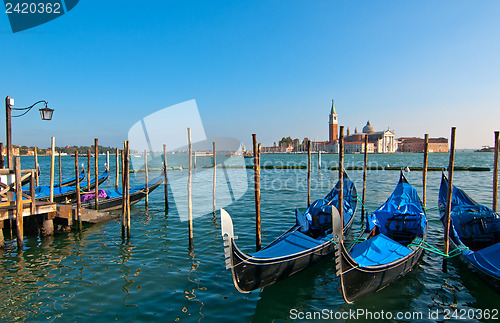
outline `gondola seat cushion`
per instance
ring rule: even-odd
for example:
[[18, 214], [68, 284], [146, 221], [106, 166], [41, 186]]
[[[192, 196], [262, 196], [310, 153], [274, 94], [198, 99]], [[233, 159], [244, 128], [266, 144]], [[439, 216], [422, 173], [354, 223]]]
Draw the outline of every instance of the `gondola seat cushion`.
[[413, 251], [383, 234], [379, 234], [374, 237], [358, 244], [354, 246], [351, 252], [351, 256], [361, 267], [370, 266], [375, 266], [387, 264], [409, 255]]
[[257, 258], [271, 258], [287, 256], [306, 251], [316, 247], [328, 241], [324, 239], [315, 239], [297, 231], [293, 231], [288, 234], [284, 236], [281, 240], [267, 248], [261, 250], [255, 253], [251, 254], [252, 257]]

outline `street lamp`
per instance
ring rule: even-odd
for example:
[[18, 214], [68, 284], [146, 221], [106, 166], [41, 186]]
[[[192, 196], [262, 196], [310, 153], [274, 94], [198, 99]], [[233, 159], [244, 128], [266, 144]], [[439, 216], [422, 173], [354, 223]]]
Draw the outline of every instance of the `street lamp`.
[[[47, 107], [48, 103], [47, 101], [43, 100], [38, 101], [28, 107], [24, 108], [13, 108], [14, 103], [14, 99], [7, 96], [5, 101], [6, 107], [6, 130], [7, 152], [7, 166], [9, 169], [13, 167], [12, 141], [11, 128], [11, 117], [19, 117], [23, 116], [29, 112], [34, 106], [40, 103], [44, 103], [45, 107], [40, 109], [39, 109], [42, 120], [51, 120], [52, 116], [54, 110]], [[18, 115], [12, 116], [12, 110], [24, 111]]]

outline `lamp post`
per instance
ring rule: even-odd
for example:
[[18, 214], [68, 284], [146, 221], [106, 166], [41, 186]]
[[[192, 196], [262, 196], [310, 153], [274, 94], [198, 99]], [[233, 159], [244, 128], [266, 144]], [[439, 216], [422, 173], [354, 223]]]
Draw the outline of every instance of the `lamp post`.
[[[23, 116], [27, 113], [36, 105], [43, 102], [46, 107], [39, 109], [42, 120], [51, 120], [52, 116], [54, 110], [47, 107], [48, 103], [47, 101], [43, 100], [38, 101], [30, 106], [25, 108], [13, 108], [14, 103], [14, 99], [7, 96], [5, 101], [6, 109], [6, 130], [7, 152], [7, 168], [13, 168], [12, 138], [11, 119], [13, 117], [19, 117]], [[18, 115], [12, 116], [12, 110], [23, 111], [22, 113]]]

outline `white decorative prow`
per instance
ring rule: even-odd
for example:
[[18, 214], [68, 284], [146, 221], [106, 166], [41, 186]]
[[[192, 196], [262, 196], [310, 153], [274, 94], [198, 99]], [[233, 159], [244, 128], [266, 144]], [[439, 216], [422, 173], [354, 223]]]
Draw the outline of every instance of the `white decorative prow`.
[[225, 257], [226, 269], [230, 269], [232, 266], [231, 254], [232, 242], [231, 244], [232, 239], [238, 239], [234, 236], [233, 227], [233, 223], [231, 218], [228, 212], [221, 208], [220, 210], [221, 218], [221, 227], [224, 249]]

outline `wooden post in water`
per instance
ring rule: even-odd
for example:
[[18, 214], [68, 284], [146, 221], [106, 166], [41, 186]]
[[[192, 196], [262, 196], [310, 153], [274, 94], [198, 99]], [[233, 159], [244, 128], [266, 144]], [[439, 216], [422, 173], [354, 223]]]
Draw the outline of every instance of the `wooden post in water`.
[[426, 189], [427, 181], [428, 161], [428, 150], [429, 138], [429, 134], [425, 134], [424, 137], [425, 142], [424, 143], [424, 152], [423, 171], [423, 202], [422, 202], [424, 209], [426, 206]]
[[59, 175], [59, 187], [61, 187], [62, 183], [62, 160], [61, 153], [59, 150], [58, 155], [58, 159]]
[[92, 150], [88, 149], [87, 154], [87, 192], [91, 191], [90, 190], [90, 186], [91, 168], [91, 151]]
[[121, 214], [122, 234], [122, 238], [124, 239], [126, 235], [127, 228], [126, 213], [127, 209], [126, 198], [126, 186], [125, 165], [125, 157], [124, 157], [126, 149], [127, 141], [124, 141], [124, 148], [121, 152], [121, 156], [122, 186], [122, 209]]
[[[0, 169], [4, 169], [5, 167], [4, 159], [3, 154], [3, 144], [4, 143], [0, 142]], [[3, 235], [2, 237], [2, 244], [3, 242]], [[1, 249], [1, 245], [0, 247]]]
[[105, 168], [109, 169], [108, 170], [108, 173], [110, 168], [109, 152], [110, 151], [106, 151], [106, 161]]
[[493, 211], [497, 213], [497, 207], [498, 187], [498, 181], [499, 159], [499, 152], [500, 146], [499, 131], [495, 131], [494, 158], [494, 162], [493, 181]]
[[55, 154], [55, 137], [51, 137], [51, 161], [50, 180], [50, 186], [49, 201], [52, 202], [53, 202], [54, 189], [54, 174]]
[[189, 245], [192, 246], [193, 242], [193, 234], [192, 211], [192, 194], [191, 190], [192, 180], [192, 172], [193, 164], [192, 151], [191, 132], [191, 128], [187, 128], [188, 140], [188, 156], [189, 160], [188, 175], [187, 192], [188, 214], [188, 221], [189, 241]]
[[76, 213], [78, 224], [79, 231], [80, 230], [82, 230], [82, 224], [80, 212], [81, 204], [80, 191], [79, 172], [78, 152], [79, 151], [75, 150], [75, 175], [77, 179], [76, 182], [77, 205], [76, 209]]
[[308, 163], [307, 174], [307, 207], [308, 205], [308, 208], [311, 203], [311, 158], [311, 142], [309, 139], [307, 142], [307, 158]]
[[194, 160], [194, 164], [193, 166], [196, 170], [196, 158], [197, 160], [196, 155], [196, 151], [193, 152], [194, 158], [193, 156]]
[[119, 186], [119, 150], [120, 149], [116, 148], [115, 163], [115, 190], [117, 190]]
[[36, 171], [34, 170], [32, 170], [30, 180], [30, 188], [31, 204], [30, 213], [32, 216], [35, 215], [36, 198], [35, 197], [35, 175]]
[[167, 168], [167, 161], [166, 146], [167, 145], [163, 144], [163, 160], [164, 160], [163, 164], [164, 184], [164, 190], [165, 204], [165, 208], [166, 212], [169, 208], [168, 201], [168, 187]]
[[254, 181], [255, 203], [255, 207], [256, 217], [255, 221], [256, 225], [256, 251], [259, 251], [261, 248], [261, 229], [260, 206], [260, 166], [258, 152], [258, 147], [257, 143], [256, 134], [252, 134], [253, 143], [254, 163]]
[[127, 237], [130, 238], [131, 234], [131, 215], [130, 194], [130, 152], [129, 141], [126, 141], [126, 150], [124, 154], [124, 159], [126, 166], [125, 165], [126, 187], [126, 204], [127, 210], [126, 208], [127, 219], [126, 217], [127, 223]]
[[[454, 166], [455, 144], [455, 139], [456, 127], [452, 127], [451, 132], [451, 144], [449, 161], [448, 172], [448, 179], [447, 200], [445, 214], [445, 221], [444, 226], [445, 224], [444, 239], [444, 251], [447, 257], [449, 252], [449, 241], [450, 223], [451, 203], [452, 199], [453, 177]], [[446, 272], [446, 258], [443, 264], [443, 268]]]
[[364, 156], [363, 177], [363, 183], [362, 202], [362, 206], [361, 219], [362, 223], [364, 221], [365, 213], [365, 205], [366, 191], [367, 171], [367, 166], [368, 146], [368, 136], [366, 133], [365, 137], [364, 146]]
[[21, 168], [20, 157], [16, 157], [14, 167], [15, 176], [16, 198], [16, 213], [17, 241], [17, 245], [19, 249], [23, 249], [23, 238], [24, 234], [23, 227], [23, 206], [22, 193]]
[[216, 144], [217, 143], [213, 142], [213, 212], [214, 216], [216, 212]]
[[145, 205], [146, 209], [148, 208], [148, 204], [149, 200], [148, 195], [149, 195], [148, 190], [149, 190], [148, 185], [148, 165], [147, 150], [144, 150], [144, 154], [145, 170], [145, 190], [146, 194], [145, 199]]
[[318, 150], [318, 169], [321, 169], [321, 151]]
[[39, 186], [39, 173], [38, 175], [39, 167], [37, 155], [37, 152], [38, 148], [36, 146], [34, 149], [35, 168], [35, 172], [36, 186]]
[[98, 178], [98, 158], [99, 154], [98, 147], [98, 138], [95, 138], [94, 140], [94, 144], [95, 162], [94, 160], [95, 166], [94, 164], [95, 172], [95, 209], [97, 210], [99, 209], [98, 200], [98, 191], [99, 187]]
[[342, 228], [343, 226], [343, 208], [344, 210], [343, 203], [344, 205], [343, 200], [344, 196], [343, 195], [344, 191], [343, 189], [344, 183], [343, 178], [343, 174], [344, 166], [343, 168], [344, 158], [344, 126], [340, 126], [339, 139], [339, 207], [338, 209], [341, 221]]

